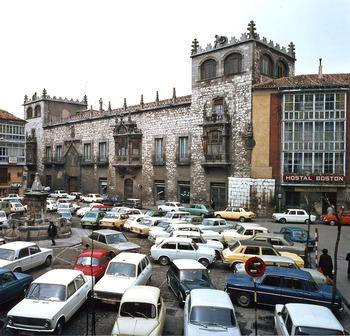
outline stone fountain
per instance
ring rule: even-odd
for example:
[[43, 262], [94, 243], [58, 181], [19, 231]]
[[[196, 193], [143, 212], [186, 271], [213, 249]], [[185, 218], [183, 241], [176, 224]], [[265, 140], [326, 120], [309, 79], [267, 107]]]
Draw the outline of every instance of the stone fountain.
[[19, 217], [15, 214], [10, 214], [9, 216], [8, 223], [1, 225], [2, 229], [2, 235], [6, 241], [14, 241], [18, 240], [25, 241], [35, 241], [48, 239], [47, 228], [48, 230], [49, 221], [53, 221], [57, 225], [58, 233], [58, 238], [65, 238], [71, 236], [71, 224], [64, 218], [57, 218], [53, 215], [52, 217], [48, 217], [46, 210], [46, 200], [50, 193], [42, 191], [42, 185], [37, 172], [31, 190], [31, 191], [24, 194], [24, 199], [27, 203], [27, 217]]

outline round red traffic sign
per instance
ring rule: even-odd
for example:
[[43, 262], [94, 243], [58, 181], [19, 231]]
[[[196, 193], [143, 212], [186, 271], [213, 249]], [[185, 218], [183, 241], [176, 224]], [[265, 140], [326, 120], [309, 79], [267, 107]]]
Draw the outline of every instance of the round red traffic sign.
[[255, 277], [258, 277], [264, 274], [266, 266], [263, 260], [258, 257], [252, 257], [248, 259], [245, 264], [245, 269], [248, 275]]

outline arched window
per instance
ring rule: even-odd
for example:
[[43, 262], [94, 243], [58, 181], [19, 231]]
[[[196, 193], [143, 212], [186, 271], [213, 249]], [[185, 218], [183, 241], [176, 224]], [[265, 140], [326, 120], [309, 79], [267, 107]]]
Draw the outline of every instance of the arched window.
[[270, 76], [272, 76], [272, 63], [271, 58], [267, 55], [263, 55], [261, 61], [261, 73]]
[[220, 131], [215, 130], [208, 132], [208, 134], [206, 148], [206, 154], [212, 158], [219, 159], [221, 154], [223, 153], [223, 139], [222, 132]]
[[231, 54], [226, 58], [224, 63], [225, 69], [225, 75], [227, 75], [237, 73], [242, 71], [242, 55], [238, 54]]
[[40, 117], [41, 115], [41, 109], [40, 105], [37, 105], [35, 108], [35, 117]]
[[201, 67], [201, 79], [208, 79], [216, 77], [216, 61], [211, 59], [204, 62]]
[[280, 78], [288, 76], [287, 69], [287, 68], [284, 62], [280, 61], [277, 64], [277, 78]]
[[33, 110], [30, 106], [27, 110], [27, 119], [29, 119], [33, 117]]

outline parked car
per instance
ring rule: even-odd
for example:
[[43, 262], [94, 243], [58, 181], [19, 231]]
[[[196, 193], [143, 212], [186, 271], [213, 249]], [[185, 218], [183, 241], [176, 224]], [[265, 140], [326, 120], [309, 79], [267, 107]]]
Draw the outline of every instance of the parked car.
[[123, 335], [144, 335], [161, 336], [163, 332], [166, 316], [166, 308], [160, 293], [160, 289], [152, 286], [134, 286], [128, 288], [125, 292], [122, 298], [115, 323], [112, 330], [112, 336]]
[[0, 225], [2, 224], [6, 224], [8, 219], [7, 218], [5, 211], [0, 211]]
[[[340, 220], [341, 225], [350, 225], [350, 211], [338, 211], [338, 216]], [[330, 215], [326, 214], [321, 216], [321, 221], [322, 219], [323, 223], [333, 226], [337, 224], [337, 217], [334, 215]]]
[[165, 202], [164, 204], [160, 205], [158, 205], [158, 209], [166, 212], [173, 211], [178, 211], [184, 206], [179, 202]]
[[215, 211], [215, 217], [227, 219], [232, 220], [238, 220], [241, 222], [250, 221], [257, 215], [251, 211], [247, 208], [241, 207], [227, 207], [225, 210], [221, 211]]
[[315, 240], [314, 238], [309, 236], [307, 230], [303, 228], [295, 227], [282, 227], [279, 232], [273, 232], [276, 233], [281, 234], [290, 239], [291, 241], [296, 242], [307, 244], [307, 245], [309, 249], [313, 249], [315, 246]]
[[12, 271], [16, 272], [20, 272], [25, 271], [38, 266], [43, 265], [46, 267], [50, 267], [53, 256], [53, 250], [45, 248], [39, 247], [36, 243], [32, 242], [16, 241], [1, 245], [0, 250], [0, 267], [6, 268]]
[[103, 276], [109, 263], [111, 259], [111, 255], [110, 255], [109, 251], [97, 249], [87, 249], [78, 255], [73, 269], [81, 271], [86, 275], [94, 277], [96, 282]]
[[80, 221], [82, 228], [88, 228], [86, 227], [94, 228], [98, 228], [100, 220], [104, 218], [106, 214], [106, 212], [104, 211], [88, 211]]
[[173, 292], [179, 303], [180, 307], [183, 307], [187, 296], [193, 288], [209, 288], [213, 289], [215, 288], [211, 281], [207, 268], [200, 263], [196, 260], [188, 259], [175, 259], [171, 264], [167, 273], [167, 282], [168, 286]]
[[215, 250], [211, 248], [199, 246], [191, 241], [193, 240], [189, 238], [179, 238], [175, 237], [173, 238], [167, 238], [163, 240], [160, 244], [156, 244], [152, 246], [150, 252], [153, 259], [159, 262], [162, 266], [166, 266], [172, 261], [176, 259], [194, 259], [198, 261], [207, 267], [214, 262], [216, 257]]
[[69, 212], [74, 213], [76, 210], [74, 206], [70, 203], [59, 203], [58, 207], [57, 208], [57, 212], [59, 213], [63, 211], [71, 211]]
[[11, 204], [11, 213], [18, 213], [22, 215], [24, 214], [25, 210], [25, 208], [21, 203], [17, 202], [10, 202]]
[[64, 325], [85, 302], [91, 294], [92, 282], [92, 278], [84, 275], [81, 271], [64, 269], [56, 269], [49, 271], [32, 282], [29, 288], [25, 298], [9, 311], [7, 315], [8, 322], [7, 327], [24, 332], [54, 332], [59, 335], [63, 332]]
[[215, 210], [208, 204], [202, 204], [196, 203], [198, 204], [191, 204], [190, 207], [185, 207], [181, 208], [182, 211], [186, 211], [190, 213], [192, 215], [200, 216], [204, 218], [205, 217], [212, 217], [214, 216], [214, 212]]
[[68, 198], [74, 200], [80, 200], [80, 198], [82, 195], [82, 193], [78, 192], [71, 192], [69, 196], [68, 194]]
[[[329, 285], [317, 284], [312, 278], [311, 274], [305, 271], [290, 268], [270, 266], [267, 266], [264, 274], [256, 279], [256, 283], [257, 301], [259, 304], [270, 305], [290, 303], [306, 303], [323, 305], [335, 310], [342, 310], [342, 302], [340, 294], [337, 289], [333, 306], [331, 303], [333, 287]], [[239, 274], [233, 273], [228, 277], [225, 289], [230, 296], [232, 301], [243, 307], [249, 307], [253, 305], [254, 285], [253, 277], [247, 274]]]
[[51, 200], [47, 199], [46, 202], [46, 211], [50, 212], [57, 211], [57, 206], [56, 201]]
[[113, 257], [121, 252], [127, 252], [140, 253], [141, 247], [135, 243], [129, 242], [123, 233], [108, 229], [104, 229], [100, 230], [93, 231], [89, 236], [82, 237], [82, 244], [88, 249], [93, 248], [106, 250], [111, 252], [111, 256]]
[[268, 233], [269, 231], [266, 227], [245, 225], [246, 226], [240, 226], [237, 230], [235, 229], [226, 230], [222, 232], [222, 235], [226, 243], [227, 242], [228, 243], [233, 240], [237, 240], [248, 239], [252, 238], [255, 234], [260, 233]]
[[[166, 231], [168, 228], [168, 227], [173, 223], [166, 220], [164, 220], [160, 222], [157, 226], [153, 227], [150, 228], [148, 236], [148, 240], [149, 240], [153, 243], [155, 243], [158, 236], [159, 235], [160, 235], [162, 231]], [[167, 237], [169, 236], [168, 234]]]
[[182, 221], [192, 224], [198, 224], [198, 225], [202, 223], [203, 221], [203, 217], [194, 215], [186, 215], [188, 216], [183, 216], [179, 219]]
[[24, 298], [25, 295], [28, 289], [30, 284], [33, 280], [32, 275], [25, 274], [23, 273], [13, 272], [8, 269], [4, 268], [0, 268], [0, 305], [8, 301], [18, 298]]
[[102, 198], [104, 199], [100, 202], [104, 205], [113, 206], [111, 207], [116, 206], [122, 205], [122, 202], [124, 202], [117, 197], [115, 196], [109, 196], [111, 197]]
[[69, 222], [71, 223], [72, 221], [72, 213], [69, 211], [65, 210], [61, 210], [57, 213], [60, 215], [60, 218], [64, 218]]
[[9, 194], [4, 197], [0, 199], [2, 200], [6, 200], [10, 201], [13, 200], [21, 202], [22, 201], [24, 197], [22, 196], [17, 195], [19, 194]]
[[130, 214], [132, 215], [128, 215], [128, 218], [125, 223], [123, 227], [126, 231], [130, 231], [131, 226], [134, 224], [139, 223], [142, 219], [146, 217], [144, 214]]
[[189, 294], [186, 300], [184, 311], [184, 336], [203, 335], [241, 335], [240, 329], [236, 317], [233, 305], [227, 293], [223, 291], [215, 289], [201, 289], [193, 289]]
[[142, 209], [143, 206], [140, 200], [140, 199], [133, 198], [129, 198], [125, 201], [123, 201], [123, 206], [133, 208]]
[[121, 299], [126, 289], [132, 286], [141, 285], [145, 285], [149, 283], [151, 279], [152, 270], [152, 266], [146, 254], [122, 252], [111, 260], [104, 275], [94, 288], [93, 298], [104, 303], [110, 303], [114, 304], [121, 301]]
[[80, 197], [83, 202], [90, 203], [97, 202], [101, 202], [103, 201], [103, 197], [99, 194], [88, 194], [85, 196], [80, 196]]
[[54, 191], [54, 192], [50, 194], [50, 197], [59, 198], [65, 198], [69, 195], [63, 190], [58, 190]]
[[123, 207], [117, 212], [129, 215], [144, 215], [143, 213], [140, 209], [134, 208]]
[[147, 210], [144, 214], [149, 217], [161, 217], [165, 216], [166, 212], [167, 211], [159, 210]]
[[[294, 260], [288, 257], [283, 256], [269, 255], [260, 255], [259, 258], [263, 260], [266, 266], [288, 267], [289, 268], [300, 269], [309, 272], [316, 283], [327, 284], [327, 279], [322, 273], [315, 269], [311, 268], [307, 268], [303, 267], [301, 268], [296, 264]], [[239, 263], [234, 266], [233, 271], [235, 273], [246, 274], [245, 263]]]
[[151, 227], [155, 227], [156, 226], [160, 223], [164, 221], [164, 218], [156, 217], [149, 217], [145, 216], [147, 217], [142, 218], [139, 222], [131, 225], [130, 230], [130, 231], [138, 234], [144, 236], [148, 236], [149, 231]]
[[198, 225], [198, 229], [199, 228], [202, 230], [209, 230], [221, 233], [225, 230], [230, 229], [232, 228], [232, 224], [226, 223], [228, 222], [224, 219], [216, 218], [207, 218], [209, 219], [204, 219], [201, 224]]
[[123, 227], [128, 218], [128, 215], [114, 212], [112, 212], [111, 211], [106, 213], [104, 217], [99, 221], [99, 227], [102, 228], [106, 228], [117, 229], [121, 231], [123, 230]]
[[11, 202], [7, 200], [1, 200], [0, 203], [0, 210], [3, 211], [8, 215], [11, 213]]
[[99, 203], [93, 203], [89, 206], [80, 208], [81, 209], [77, 210], [76, 215], [80, 217], [83, 217], [87, 212], [92, 210], [92, 207], [96, 205], [101, 206], [103, 206], [103, 204]]
[[224, 250], [222, 254], [223, 256], [223, 262], [228, 265], [233, 269], [236, 263], [244, 263], [250, 258], [254, 256], [266, 255], [285, 256], [290, 258], [294, 260], [296, 264], [300, 267], [304, 267], [304, 260], [299, 256], [295, 254], [287, 252], [278, 252], [270, 243], [266, 242], [247, 240], [240, 240], [235, 243], [229, 247]]
[[303, 223], [308, 224], [309, 222], [313, 222], [317, 219], [315, 215], [309, 215], [305, 210], [301, 209], [288, 209], [283, 213], [273, 213], [272, 218], [275, 222], [285, 223], [289, 222], [290, 223]]
[[186, 211], [181, 211], [182, 210], [178, 211], [171, 211], [167, 213], [166, 214], [164, 217], [170, 220], [175, 221], [181, 221], [181, 217], [184, 216], [190, 215], [190, 213]]
[[296, 335], [345, 335], [345, 331], [343, 327], [329, 308], [315, 304], [293, 303], [288, 303], [284, 305], [280, 304], [275, 305], [274, 323], [274, 327], [277, 335], [293, 336]]

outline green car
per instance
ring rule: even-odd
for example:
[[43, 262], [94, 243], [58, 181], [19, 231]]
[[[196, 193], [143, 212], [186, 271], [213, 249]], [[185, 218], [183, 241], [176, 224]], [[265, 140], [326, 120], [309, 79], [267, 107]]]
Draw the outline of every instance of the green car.
[[199, 288], [208, 288], [215, 289], [210, 279], [208, 270], [201, 263], [196, 260], [188, 259], [177, 259], [172, 262], [168, 271], [167, 272], [167, 282], [169, 287], [173, 292], [177, 298], [179, 302], [180, 307], [183, 307], [187, 296], [192, 289]]
[[98, 228], [99, 226], [99, 221], [105, 217], [106, 213], [105, 211], [88, 211], [81, 220], [80, 223], [83, 229], [88, 227], [91, 228]]
[[214, 217], [214, 214], [215, 210], [208, 204], [192, 204], [190, 207], [186, 208], [181, 208], [181, 211], [186, 211], [193, 215], [204, 217]]

